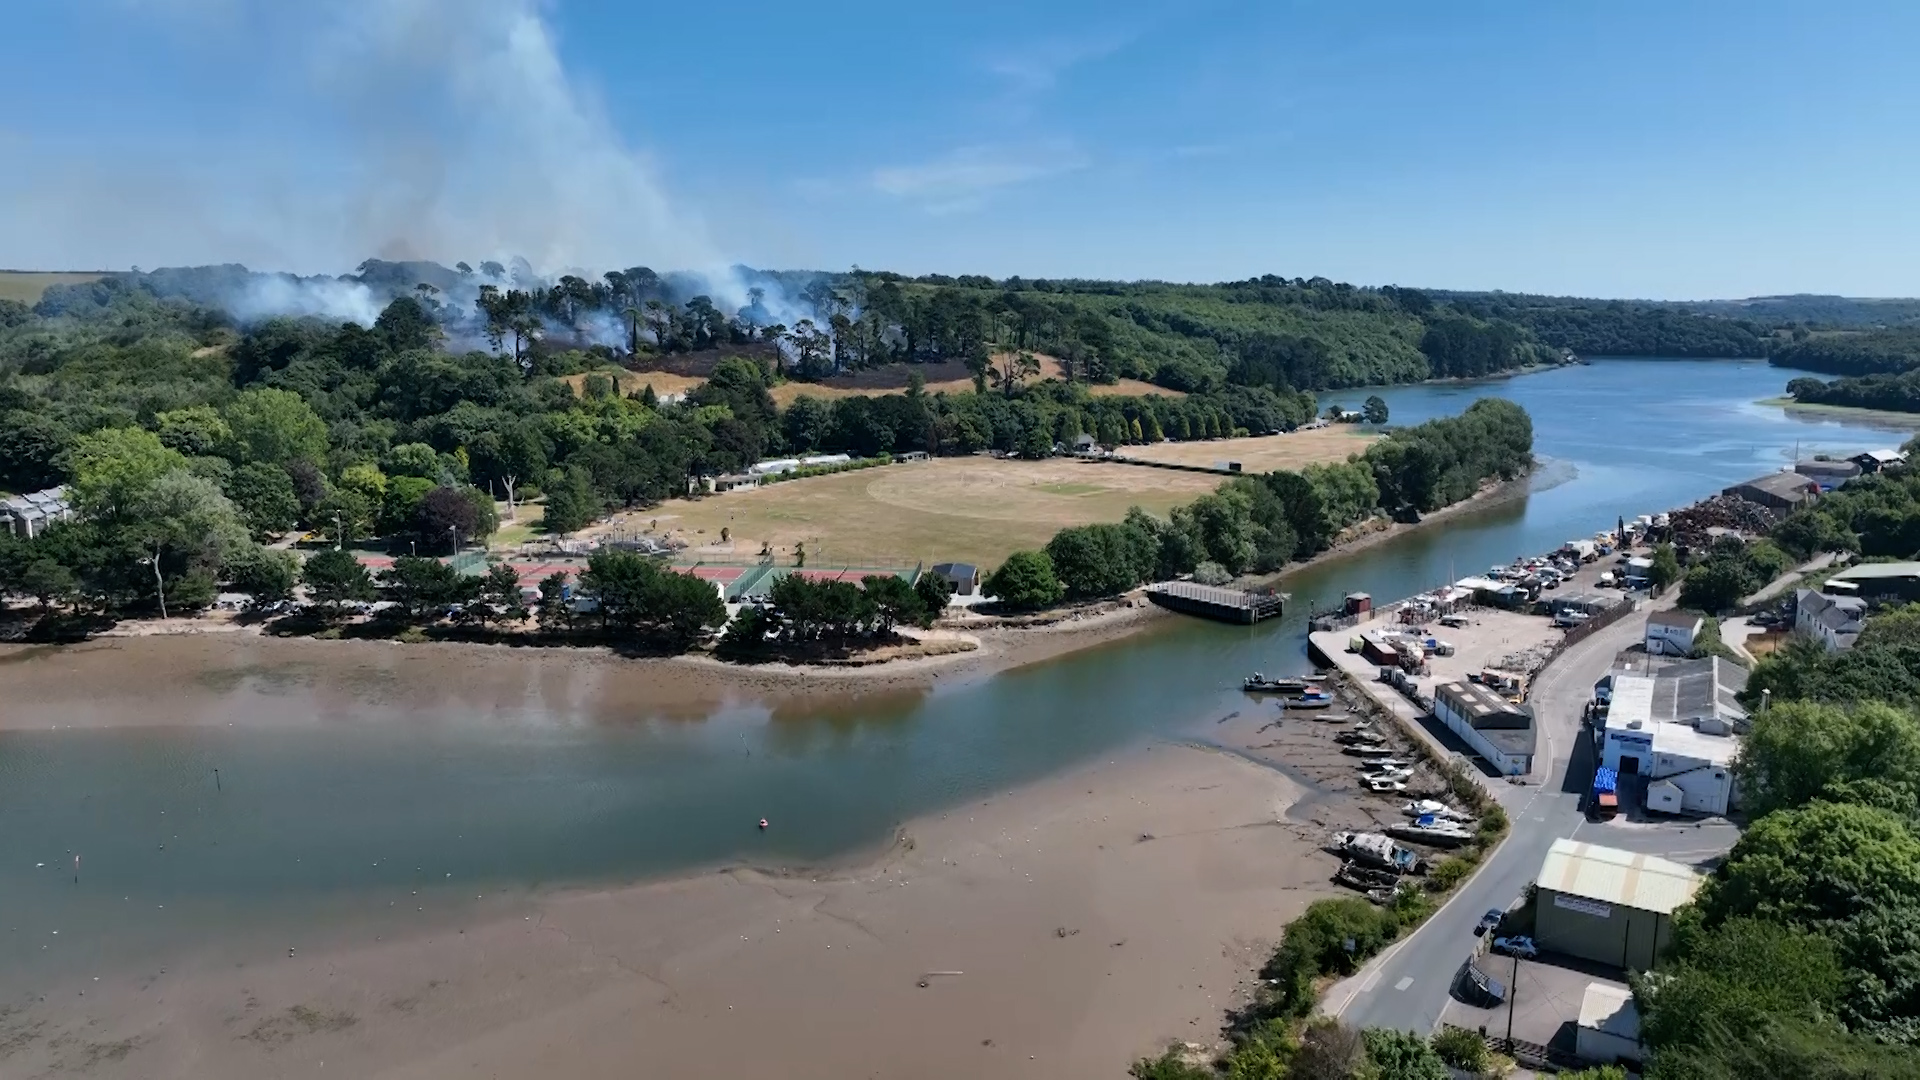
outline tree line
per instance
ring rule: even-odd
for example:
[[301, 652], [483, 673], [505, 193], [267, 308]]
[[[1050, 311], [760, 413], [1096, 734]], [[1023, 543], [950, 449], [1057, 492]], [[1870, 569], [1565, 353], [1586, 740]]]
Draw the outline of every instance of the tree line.
[[1144, 583], [1188, 575], [1205, 582], [1223, 582], [1244, 573], [1270, 573], [1326, 550], [1346, 528], [1378, 512], [1404, 518], [1444, 507], [1472, 495], [1488, 479], [1514, 479], [1531, 467], [1532, 426], [1525, 409], [1503, 398], [1479, 399], [1459, 417], [1443, 418], [1394, 432], [1347, 461], [1230, 479], [1215, 492], [1173, 509], [1165, 521], [1134, 507], [1121, 523], [1068, 527], [1057, 532], [1043, 550], [1015, 552], [984, 582], [985, 592], [1011, 608], [1042, 608], [1062, 601], [1114, 596]]
[[1800, 403], [1903, 412], [1920, 412], [1920, 363], [1913, 367], [1897, 373], [1861, 375], [1828, 380], [1809, 377], [1795, 378], [1787, 384], [1786, 393]]

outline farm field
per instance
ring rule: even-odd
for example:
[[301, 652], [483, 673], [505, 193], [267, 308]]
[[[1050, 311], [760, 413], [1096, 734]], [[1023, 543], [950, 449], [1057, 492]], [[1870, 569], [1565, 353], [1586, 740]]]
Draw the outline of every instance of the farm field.
[[[783, 409], [802, 396], [831, 399], [901, 393], [907, 388], [910, 375], [917, 372], [924, 378], [926, 393], [972, 391], [974, 382], [964, 363], [955, 361], [923, 364], [896, 364], [815, 382], [788, 381], [771, 388], [771, 396]], [[705, 382], [705, 372], [711, 371], [712, 361], [694, 361], [682, 356], [662, 359], [659, 369], [643, 371], [623, 371], [617, 375], [622, 393], [633, 393], [651, 382], [657, 394], [690, 390]], [[1111, 385], [1102, 384], [1090, 386], [1092, 396], [1140, 396], [1155, 394], [1171, 398], [1184, 397], [1184, 393], [1134, 379], [1123, 379]], [[1061, 378], [1061, 365], [1056, 358], [1040, 355], [1040, 379]], [[570, 376], [566, 379], [577, 387], [585, 376]], [[710, 355], [717, 357], [726, 351], [721, 349]]]
[[1121, 447], [1116, 453], [1121, 457], [1174, 464], [1210, 467], [1224, 461], [1240, 461], [1245, 472], [1256, 473], [1285, 469], [1297, 469], [1306, 464], [1340, 461], [1363, 450], [1380, 436], [1358, 430], [1354, 425], [1332, 425], [1325, 427], [1277, 435], [1230, 439], [1182, 442], [1165, 442], [1148, 446]]
[[45, 272], [0, 270], [0, 299], [11, 300], [30, 305], [37, 303], [47, 288], [59, 284], [76, 284], [94, 281], [105, 275], [98, 273], [76, 272]]
[[[753, 557], [768, 543], [784, 561], [804, 542], [809, 566], [957, 561], [993, 568], [1014, 550], [1041, 547], [1062, 526], [1119, 521], [1133, 504], [1159, 515], [1219, 486], [1218, 476], [1064, 458], [1030, 461], [973, 456], [894, 465], [787, 482], [690, 501], [675, 501], [632, 514], [613, 528], [673, 533], [689, 543], [688, 557]], [[1292, 462], [1341, 460], [1362, 442], [1322, 439], [1293, 452]], [[730, 530], [728, 543], [719, 540], [722, 528]], [[1217, 455], [1225, 444], [1209, 444]]]

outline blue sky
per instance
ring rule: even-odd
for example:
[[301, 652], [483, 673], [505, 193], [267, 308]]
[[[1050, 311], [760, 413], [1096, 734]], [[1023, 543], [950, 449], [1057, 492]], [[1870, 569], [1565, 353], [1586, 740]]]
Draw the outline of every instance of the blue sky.
[[712, 263], [1218, 281], [1266, 273], [1431, 286], [1673, 298], [1807, 291], [1920, 296], [1920, 63], [1920, 5], [1728, 3], [1321, 3], [632, 4], [606, 0], [350, 0], [328, 5], [236, 0], [82, 0], [12, 12], [0, 52], [17, 104], [1, 124], [0, 265], [80, 268], [236, 260], [259, 266], [341, 271], [368, 253], [473, 259], [513, 249], [550, 266]]

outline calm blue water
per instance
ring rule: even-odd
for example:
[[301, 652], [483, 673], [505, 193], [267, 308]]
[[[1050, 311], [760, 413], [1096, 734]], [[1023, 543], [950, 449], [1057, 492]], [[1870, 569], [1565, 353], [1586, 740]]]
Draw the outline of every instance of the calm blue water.
[[[148, 962], [213, 940], [355, 918], [389, 926], [436, 918], [474, 893], [620, 880], [737, 859], [804, 864], [882, 842], [904, 818], [1036, 778], [1147, 735], [1183, 733], [1246, 704], [1234, 688], [1246, 670], [1304, 670], [1304, 611], [1354, 589], [1391, 599], [1611, 525], [1617, 516], [1670, 509], [1814, 451], [1848, 452], [1902, 442], [1907, 433], [1751, 405], [1779, 393], [1792, 373], [1758, 363], [1610, 360], [1501, 382], [1381, 389], [1397, 424], [1457, 413], [1478, 396], [1509, 396], [1533, 415], [1542, 468], [1530, 495], [1290, 576], [1293, 613], [1254, 629], [1177, 619], [1117, 644], [939, 691], [851, 697], [805, 708], [725, 710], [707, 718], [661, 717], [622, 703], [615, 720], [590, 691], [562, 695], [535, 678], [483, 724], [459, 722], [475, 705], [449, 686], [444, 701], [397, 712], [386, 685], [345, 676], [276, 679], [256, 672], [227, 679], [229, 709], [267, 708], [304, 723], [258, 727], [0, 733], [0, 988], [96, 967]], [[88, 655], [52, 653], [19, 664], [72, 664], [84, 679]], [[0, 665], [1, 703], [19, 665]], [[80, 885], [71, 882], [72, 851], [85, 855]], [[751, 826], [763, 814], [778, 825], [764, 835]], [[1325, 399], [1357, 406], [1365, 391]]]

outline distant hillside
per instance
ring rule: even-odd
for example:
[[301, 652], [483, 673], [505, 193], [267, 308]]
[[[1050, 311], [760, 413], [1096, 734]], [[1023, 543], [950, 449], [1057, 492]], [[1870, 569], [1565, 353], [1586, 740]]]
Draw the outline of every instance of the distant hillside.
[[482, 348], [510, 338], [516, 351], [594, 347], [628, 366], [660, 366], [679, 356], [765, 348], [789, 380], [847, 389], [872, 375], [885, 385], [905, 385], [909, 365], [958, 365], [984, 370], [998, 353], [1050, 356], [1073, 381], [1206, 394], [1234, 386], [1313, 391], [1447, 378], [1477, 378], [1560, 361], [1566, 352], [1587, 356], [1760, 357], [1790, 349], [1802, 366], [1845, 375], [1875, 369], [1812, 354], [1853, 349], [1828, 337], [1866, 334], [1883, 325], [1920, 325], [1920, 300], [1862, 300], [1823, 296], [1766, 297], [1732, 301], [1660, 302], [1358, 286], [1322, 278], [1264, 277], [1209, 285], [852, 272], [768, 271], [739, 266], [709, 274], [630, 268], [600, 276], [542, 279], [524, 264], [366, 261], [350, 275], [305, 277], [262, 273], [234, 264], [109, 275], [40, 275], [38, 312], [49, 317], [102, 308], [119, 288], [224, 312], [243, 327], [279, 314], [366, 325], [398, 298], [412, 298], [459, 349]]

